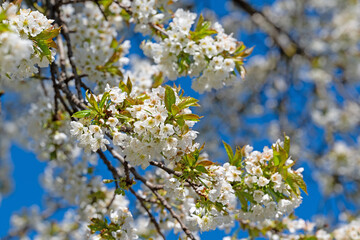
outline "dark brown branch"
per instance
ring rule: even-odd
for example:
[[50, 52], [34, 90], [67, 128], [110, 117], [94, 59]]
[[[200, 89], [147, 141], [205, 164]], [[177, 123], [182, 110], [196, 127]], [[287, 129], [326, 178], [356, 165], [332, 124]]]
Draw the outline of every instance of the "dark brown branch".
[[[129, 188], [130, 192], [137, 198], [142, 206], [148, 214], [150, 219], [153, 223], [154, 224], [157, 231], [158, 231], [159, 235], [161, 235], [164, 240], [165, 238], [160, 229], [159, 225], [156, 220], [143, 201], [145, 200], [139, 196], [132, 188]], [[120, 180], [121, 176], [118, 173], [116, 169], [106, 157], [104, 154], [101, 150], [98, 150], [97, 153], [103, 161], [107, 167], [108, 169], [112, 174], [115, 180], [119, 180]], [[110, 206], [114, 199], [115, 199], [115, 194], [112, 200], [108, 206]], [[115, 181], [116, 184], [116, 188], [120, 187], [118, 186], [117, 181]]]
[[71, 41], [70, 39], [69, 30], [67, 25], [61, 16], [60, 9], [58, 8], [54, 10], [57, 12], [57, 17], [56, 19], [58, 23], [61, 27], [61, 32], [66, 42], [67, 48], [67, 53], [69, 61], [71, 66], [72, 72], [75, 78], [75, 84], [77, 92], [78, 97], [82, 102], [81, 84], [81, 80], [78, 75], [77, 70], [76, 63], [75, 65], [74, 57], [72, 49]]
[[[183, 178], [183, 176], [181, 172], [175, 171], [174, 170], [167, 167], [162, 163], [160, 162], [154, 161], [150, 161], [150, 165], [156, 166], [156, 167], [160, 168], [169, 174], [172, 174], [180, 178]], [[200, 196], [207, 198], [203, 193], [198, 190], [198, 188], [197, 184], [194, 183], [188, 179], [185, 179], [185, 180], [188, 184], [188, 185], [192, 187], [195, 192]]]
[[99, 0], [95, 0], [95, 2], [98, 8], [102, 14], [105, 20], [108, 21], [108, 19], [105, 13], [101, 7], [100, 3], [99, 5]]
[[308, 55], [302, 47], [285, 31], [279, 27], [274, 23], [261, 11], [255, 9], [254, 7], [244, 0], [233, 0], [234, 3], [240, 7], [251, 16], [251, 20], [268, 34], [280, 48], [283, 53], [288, 57], [292, 57], [296, 54], [299, 54], [309, 59], [313, 58]]
[[132, 188], [129, 188], [130, 192], [137, 198], [143, 208], [144, 208], [148, 215], [151, 221], [154, 225], [156, 229], [159, 234], [164, 240], [166, 239], [162, 232], [161, 231], [160, 227], [158, 223], [153, 215], [147, 207], [144, 202], [144, 199], [139, 196]]

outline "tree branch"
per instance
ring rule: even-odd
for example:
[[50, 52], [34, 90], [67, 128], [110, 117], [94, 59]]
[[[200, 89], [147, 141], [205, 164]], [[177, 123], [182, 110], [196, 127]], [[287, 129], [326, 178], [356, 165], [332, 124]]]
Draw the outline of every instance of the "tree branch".
[[233, 0], [233, 2], [241, 8], [251, 16], [251, 20], [268, 34], [280, 48], [283, 53], [288, 57], [292, 57], [296, 54], [300, 54], [309, 59], [313, 58], [307, 54], [304, 48], [303, 48], [285, 31], [279, 27], [274, 23], [261, 11], [255, 9], [254, 7], [244, 0]]

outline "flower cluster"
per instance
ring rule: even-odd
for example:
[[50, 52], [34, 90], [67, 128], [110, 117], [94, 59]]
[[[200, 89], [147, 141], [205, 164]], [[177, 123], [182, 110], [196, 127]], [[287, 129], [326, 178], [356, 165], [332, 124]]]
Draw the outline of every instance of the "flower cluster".
[[168, 164], [179, 161], [183, 155], [193, 151], [198, 145], [193, 143], [198, 133], [190, 129], [199, 118], [197, 115], [191, 113], [189, 106], [197, 106], [197, 100], [189, 97], [183, 97], [177, 94], [177, 91], [170, 87], [160, 87], [152, 89], [140, 95], [133, 94], [131, 80], [128, 80], [127, 86], [121, 81], [120, 87], [106, 87], [104, 94], [97, 96], [91, 95], [88, 98], [90, 110], [86, 110], [79, 112], [73, 116], [83, 118], [78, 122], [71, 122], [72, 129], [71, 134], [77, 137], [80, 142], [80, 146], [90, 149], [95, 152], [99, 149], [106, 150], [106, 144], [111, 143], [104, 136], [109, 133], [112, 137], [114, 145], [121, 147], [127, 160], [135, 166], [140, 165], [144, 168], [148, 166], [150, 160], [164, 158]]
[[[72, 50], [74, 54], [77, 66], [82, 73], [86, 74], [89, 81], [97, 83], [99, 89], [103, 90], [107, 83], [112, 84], [117, 83], [122, 75], [122, 67], [128, 63], [129, 59], [124, 56], [128, 53], [130, 46], [130, 41], [117, 42], [118, 33], [117, 30], [121, 27], [122, 19], [114, 17], [111, 14], [106, 22], [103, 15], [96, 4], [91, 2], [85, 2], [82, 12], [74, 14], [74, 9], [71, 5], [62, 7], [62, 10], [68, 18], [66, 20], [71, 32], [70, 37], [72, 45]], [[108, 8], [116, 13], [119, 10], [117, 4], [113, 3]]]
[[277, 221], [269, 221], [257, 227], [261, 230], [266, 230], [267, 236], [271, 239], [282, 239], [286, 240], [297, 239], [309, 239], [330, 240], [334, 239], [341, 240], [354, 240], [360, 238], [360, 222], [358, 218], [343, 224], [331, 231], [323, 226], [301, 219], [296, 219], [290, 218], [284, 218], [281, 222]]
[[173, 20], [164, 32], [163, 40], [158, 43], [150, 42], [150, 41], [143, 43], [142, 48], [147, 56], [152, 57], [164, 73], [169, 79], [174, 80], [179, 77], [187, 75], [199, 78], [193, 82], [193, 88], [197, 91], [202, 92], [222, 88], [224, 85], [232, 83], [236, 78], [235, 69], [241, 74], [245, 74], [242, 65], [243, 58], [248, 55], [250, 51], [245, 50], [245, 46], [238, 42], [231, 35], [227, 35], [219, 22], [212, 25], [204, 20], [201, 15], [193, 32], [191, 30], [197, 14], [179, 9], [175, 12]]
[[[183, 171], [183, 178], [175, 177], [159, 170], [155, 172], [155, 176], [147, 176], [150, 182], [164, 185], [165, 195], [167, 200], [177, 206], [179, 212], [186, 213], [183, 220], [191, 231], [207, 231], [219, 228], [230, 228], [235, 220], [246, 222], [250, 221], [264, 224], [266, 220], [278, 219], [292, 212], [301, 203], [300, 188], [306, 190], [301, 174], [301, 169], [294, 171], [290, 168], [294, 164], [288, 155], [289, 139], [285, 137], [285, 142], [276, 142], [271, 149], [265, 147], [263, 152], [253, 151], [251, 147], [247, 146], [242, 149], [238, 148], [234, 155], [229, 145], [225, 144], [231, 161], [222, 165], [217, 165], [210, 161], [206, 154], [199, 154], [201, 148], [184, 156], [175, 169]], [[181, 228], [169, 220], [166, 214], [160, 219], [167, 219], [164, 228], [170, 227]], [[149, 190], [143, 190], [140, 194], [146, 198], [151, 198], [152, 194]], [[185, 179], [192, 181], [196, 187], [185, 186]], [[238, 200], [240, 200], [241, 208], [238, 208]]]
[[[303, 167], [295, 171], [290, 168], [296, 163], [289, 157], [289, 140], [286, 136], [285, 142], [277, 141], [272, 147], [272, 149], [265, 147], [263, 152], [256, 151], [252, 151], [252, 147], [247, 146], [242, 150], [244, 154], [244, 169], [243, 180], [238, 182], [234, 182], [233, 186], [236, 191], [242, 206], [239, 215], [239, 219], [248, 219], [252, 221], [260, 221], [266, 219], [278, 218], [292, 212], [295, 208], [299, 206], [302, 200], [299, 189], [306, 191], [306, 187], [303, 181], [302, 175]], [[232, 162], [236, 161], [234, 155]], [[250, 203], [248, 206], [248, 200]]]
[[118, 240], [128, 240], [137, 239], [138, 237], [136, 234], [136, 229], [133, 228], [131, 224], [133, 222], [133, 218], [131, 212], [126, 208], [118, 208], [118, 209], [110, 213], [110, 217], [111, 225], [105, 228], [103, 224], [107, 222], [101, 222], [99, 219], [93, 219], [92, 221], [93, 223], [88, 227], [94, 232], [99, 231], [99, 227], [102, 228], [98, 237], [94, 239], [104, 239], [101, 237], [110, 236], [114, 237], [112, 238]]
[[40, 210], [37, 206], [33, 206], [28, 209], [23, 209], [21, 213], [13, 214], [11, 217], [12, 232], [16, 232], [23, 231], [28, 228], [34, 229], [37, 232], [30, 237], [28, 236], [21, 236], [21, 239], [63, 239], [67, 236], [71, 235], [73, 240], [81, 240], [85, 238], [89, 235], [89, 231], [87, 227], [87, 222], [79, 221], [78, 216], [74, 210], [70, 209], [65, 212], [62, 221], [56, 222], [52, 220], [46, 218], [46, 214], [40, 211]]
[[131, 9], [130, 22], [134, 22], [136, 24], [134, 30], [143, 34], [151, 34], [152, 30], [151, 26], [160, 24], [167, 19], [168, 19], [171, 12], [168, 9], [171, 3], [178, 1], [176, 0], [172, 1], [168, 0], [136, 0], [132, 1], [126, 0], [121, 1], [121, 6], [125, 9]]
[[[0, 34], [0, 55], [2, 56], [0, 59], [0, 74], [1, 78], [5, 78], [7, 73], [12, 73], [16, 72], [19, 68], [18, 67], [24, 59], [29, 59], [33, 51], [32, 41], [25, 39], [21, 39], [18, 34], [10, 32], [5, 32]], [[19, 69], [22, 70], [23, 68]]]
[[[322, 191], [327, 195], [338, 194], [343, 193], [346, 189], [342, 183], [343, 182], [356, 181], [360, 179], [359, 168], [360, 164], [359, 151], [358, 143], [354, 146], [349, 146], [346, 142], [340, 141], [335, 141], [330, 151], [322, 156], [317, 163], [320, 168], [314, 175], [319, 182], [322, 187]], [[342, 182], [339, 182], [338, 178], [341, 178]]]
[[[242, 149], [238, 148], [234, 154], [230, 146], [225, 143], [230, 162], [226, 163], [222, 166], [215, 165], [203, 156], [198, 158], [194, 154], [195, 162], [194, 166], [195, 170], [203, 173], [195, 178], [202, 186], [196, 189], [201, 192], [201, 197], [197, 204], [190, 209], [190, 217], [195, 220], [202, 231], [206, 231], [216, 228], [220, 226], [224, 227], [232, 224], [233, 219], [248, 220], [255, 222], [261, 222], [268, 219], [277, 219], [292, 212], [301, 203], [301, 199], [299, 188], [306, 190], [301, 174], [302, 168], [294, 172], [290, 167], [295, 164], [290, 158], [287, 151], [283, 148], [289, 149], [289, 139], [285, 138], [285, 143], [279, 141], [273, 145], [272, 149], [265, 147], [263, 152], [256, 151], [252, 151], [252, 147], [247, 146]], [[240, 201], [241, 205], [241, 209], [237, 209], [237, 197]], [[171, 186], [177, 186], [173, 184]]]
[[[223, 166], [213, 165], [206, 167], [206, 172], [200, 177], [204, 185], [197, 189], [200, 191], [207, 197], [208, 201], [200, 201], [201, 204], [198, 204], [192, 207], [189, 211], [190, 219], [194, 220], [202, 231], [206, 231], [213, 230], [217, 228], [230, 227], [233, 223], [234, 215], [237, 203], [237, 199], [233, 188], [231, 182], [241, 180], [241, 171], [234, 166], [232, 166], [227, 162]], [[201, 157], [206, 159], [206, 155]]]
[[29, 9], [21, 9], [19, 10], [17, 5], [5, 3], [0, 8], [1, 17], [0, 22], [1, 28], [6, 30], [0, 32], [0, 52], [2, 57], [0, 61], [0, 74], [1, 78], [23, 79], [30, 76], [38, 71], [36, 67], [44, 67], [48, 66], [50, 62], [54, 60], [54, 53], [49, 48], [54, 46], [52, 39], [54, 37], [59, 33], [59, 29], [53, 29], [51, 24], [54, 20], [48, 20], [44, 15], [37, 11], [32, 11]]
[[[40, 212], [38, 208], [34, 206], [28, 209], [25, 209], [20, 213], [13, 214], [11, 218], [12, 232], [23, 231], [27, 228], [35, 229], [36, 233], [32, 235], [35, 239], [64, 239], [71, 235], [71, 239], [80, 240], [85, 239], [100, 240], [104, 233], [114, 237], [114, 239], [137, 239], [136, 230], [133, 226], [133, 218], [127, 207], [129, 202], [123, 197], [118, 195], [112, 200], [114, 194], [108, 192], [106, 199], [107, 203], [103, 208], [97, 210], [101, 210], [106, 213], [96, 216], [89, 214], [92, 219], [91, 223], [88, 217], [82, 218], [75, 209], [70, 209], [65, 212], [63, 221], [56, 221], [48, 219], [46, 214]], [[114, 230], [105, 233], [106, 227], [104, 228], [105, 222], [99, 219], [103, 219], [106, 215], [110, 215], [110, 219], [113, 223], [110, 230]], [[98, 229], [105, 230], [99, 234], [93, 234], [98, 231]], [[107, 204], [111, 201], [112, 203], [109, 211]], [[57, 210], [54, 205], [53, 211]], [[30, 238], [24, 237], [25, 240]]]
[[36, 103], [32, 103], [29, 108], [27, 121], [30, 121], [26, 128], [28, 136], [31, 138], [29, 146], [37, 155], [40, 160], [55, 160], [59, 162], [67, 162], [68, 156], [72, 156], [75, 158], [80, 154], [79, 149], [73, 147], [68, 136], [69, 134], [69, 124], [70, 116], [62, 109], [55, 113], [51, 110], [55, 107], [51, 103], [51, 99], [48, 97], [41, 97]]
[[343, 240], [350, 239], [360, 239], [360, 219], [358, 218], [349, 223], [338, 228], [333, 231], [333, 235], [335, 239]]

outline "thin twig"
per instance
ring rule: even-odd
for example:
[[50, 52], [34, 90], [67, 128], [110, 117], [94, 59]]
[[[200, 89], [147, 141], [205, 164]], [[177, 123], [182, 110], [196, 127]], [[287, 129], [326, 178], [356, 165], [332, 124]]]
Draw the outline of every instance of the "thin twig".
[[160, 227], [158, 223], [153, 215], [147, 207], [144, 202], [143, 198], [142, 198], [131, 188], [129, 188], [130, 192], [137, 198], [143, 208], [144, 208], [148, 215], [151, 221], [154, 225], [156, 229], [159, 234], [164, 240], [166, 239], [162, 232], [161, 231]]
[[261, 11], [257, 10], [251, 5], [247, 2], [243, 0], [233, 0], [235, 4], [239, 6], [251, 16], [251, 20], [269, 34], [269, 35], [280, 48], [281, 50], [286, 56], [291, 57], [296, 53], [302, 55], [308, 59], [313, 58], [307, 54], [304, 48], [303, 48], [285, 31], [279, 27], [274, 23]]

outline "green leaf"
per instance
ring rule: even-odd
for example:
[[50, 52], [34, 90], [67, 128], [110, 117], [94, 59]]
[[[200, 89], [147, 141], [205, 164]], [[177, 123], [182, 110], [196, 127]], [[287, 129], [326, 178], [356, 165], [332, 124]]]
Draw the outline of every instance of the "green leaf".
[[162, 84], [164, 80], [163, 73], [161, 72], [158, 74], [153, 76], [153, 81], [152, 88], [156, 88]]
[[121, 70], [117, 67], [115, 66], [112, 66], [108, 67], [103, 68], [103, 70], [101, 71], [105, 72], [109, 72], [110, 74], [120, 76], [118, 77], [123, 78], [123, 74]]
[[235, 51], [234, 54], [235, 56], [242, 52], [244, 49], [245, 51], [246, 46], [241, 42], [238, 47]]
[[0, 20], [0, 33], [8, 31], [10, 31], [9, 25], [3, 23], [2, 24]]
[[191, 167], [195, 166], [195, 164], [197, 161], [197, 159], [191, 154], [189, 154], [186, 156], [190, 167]]
[[177, 106], [178, 106], [180, 110], [187, 108], [191, 106], [199, 106], [201, 105], [197, 104], [198, 100], [194, 98], [190, 97], [185, 97], [187, 98], [183, 98]]
[[273, 148], [273, 161], [275, 166], [278, 166], [279, 165], [281, 160], [281, 156], [279, 152], [277, 151], [275, 147], [271, 147]]
[[0, 9], [0, 22], [2, 22], [2, 21], [7, 19], [7, 16], [5, 11], [1, 11]]
[[295, 195], [298, 196], [300, 195], [300, 192], [298, 187], [296, 183], [292, 177], [291, 178], [289, 174], [288, 176], [285, 181], [286, 181], [287, 185], [288, 184]]
[[117, 38], [113, 38], [113, 39], [110, 45], [110, 48], [115, 49], [117, 48], [119, 44], [117, 40], [115, 39]]
[[110, 179], [103, 179], [103, 183], [106, 184], [114, 182], [116, 180]]
[[45, 40], [38, 40], [40, 41], [36, 41], [36, 44], [38, 48], [39, 48], [41, 53], [41, 57], [45, 57], [44, 56], [49, 60], [50, 63], [51, 59], [51, 52]]
[[204, 173], [208, 173], [208, 172], [204, 166], [197, 165], [195, 169], [200, 172]]
[[129, 90], [126, 84], [122, 81], [119, 82], [119, 87], [122, 91], [127, 93], [128, 91], [129, 93]]
[[110, 96], [109, 92], [105, 92], [103, 95], [101, 100], [99, 104], [99, 108], [102, 109], [103, 108], [105, 104], [108, 99], [109, 95]]
[[120, 13], [120, 15], [124, 20], [128, 22], [131, 18], [131, 16], [128, 12], [127, 13], [125, 9], [122, 9]]
[[229, 162], [232, 163], [233, 157], [234, 157], [232, 148], [231, 147], [231, 146], [224, 141], [222, 141], [224, 145], [226, 152], [229, 158]]
[[206, 37], [206, 36], [210, 36], [217, 33], [217, 31], [212, 29], [206, 29], [202, 30], [198, 32], [190, 32], [191, 40], [195, 41], [195, 42], [200, 40]]
[[205, 159], [205, 160], [198, 161], [196, 165], [199, 166], [210, 166], [216, 164], [214, 162], [210, 161]]
[[132, 83], [130, 79], [130, 77], [128, 77], [126, 85], [128, 89], [128, 93], [127, 91], [128, 94], [129, 96], [132, 91]]
[[180, 116], [185, 120], [194, 121], [199, 121], [200, 118], [202, 118], [195, 114], [184, 114]]
[[240, 147], [236, 147], [236, 149], [235, 154], [231, 163], [231, 165], [238, 167], [240, 167], [242, 159], [242, 151]]
[[94, 95], [92, 94], [90, 94], [89, 102], [91, 106], [93, 106], [95, 110], [99, 113], [100, 113], [99, 107]]
[[91, 110], [83, 110], [78, 112], [77, 112], [72, 115], [72, 117], [75, 117], [81, 119], [79, 118], [83, 118], [89, 116], [91, 112]]
[[254, 47], [250, 47], [252, 48], [245, 49], [242, 55], [242, 57], [246, 57], [250, 55], [253, 51]]
[[35, 40], [47, 40], [52, 39], [58, 36], [61, 30], [61, 28], [55, 28], [53, 29], [47, 29], [41, 32], [41, 33], [34, 37]]
[[241, 208], [243, 211], [247, 211], [248, 206], [248, 202], [242, 194], [241, 192], [236, 192], [236, 195], [240, 201], [241, 205]]
[[174, 103], [175, 105], [176, 99], [175, 94], [173, 89], [169, 86], [166, 86], [165, 91], [165, 104], [166, 108], [170, 113], [171, 111], [171, 107]]
[[204, 20], [204, 18], [202, 14], [200, 14], [197, 24], [195, 30], [195, 32], [200, 31], [201, 28], [203, 24]]
[[174, 117], [177, 113], [181, 112], [180, 111], [179, 107], [174, 104], [171, 106], [171, 112]]
[[256, 204], [256, 202], [251, 194], [250, 194], [246, 192], [242, 192], [242, 193], [246, 198], [246, 199], [252, 203]]
[[273, 158], [274, 164], [276, 167], [277, 165], [280, 171], [285, 164], [288, 158], [289, 157], [287, 152], [286, 152], [284, 148], [282, 148], [278, 143], [277, 145], [272, 147], [273, 151]]
[[276, 192], [271, 188], [266, 188], [266, 190], [273, 199], [273, 200], [277, 202], [281, 199], [283, 198], [278, 194], [280, 193]]
[[[307, 187], [302, 177], [299, 175], [295, 173], [289, 173], [287, 179], [286, 178], [287, 183], [288, 181], [295, 185], [294, 187], [300, 187], [307, 195]], [[299, 195], [300, 194], [298, 188], [296, 188], [296, 189]], [[292, 186], [289, 183], [290, 187]]]
[[290, 138], [288, 136], [284, 135], [284, 149], [287, 153], [288, 155], [290, 152]]
[[115, 194], [118, 195], [123, 195], [124, 196], [125, 195], [125, 191], [123, 189], [119, 188], [118, 187], [115, 191]]
[[176, 117], [176, 121], [180, 127], [183, 127], [185, 125], [185, 121], [183, 117], [181, 116], [183, 115]]

